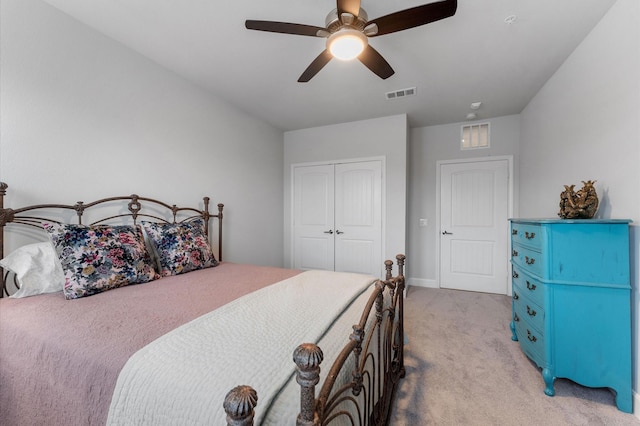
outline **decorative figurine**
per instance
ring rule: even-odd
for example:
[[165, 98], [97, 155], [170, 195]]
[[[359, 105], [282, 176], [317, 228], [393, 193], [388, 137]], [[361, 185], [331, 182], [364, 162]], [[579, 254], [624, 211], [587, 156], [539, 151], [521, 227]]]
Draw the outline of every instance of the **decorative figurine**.
[[595, 181], [582, 181], [583, 187], [576, 192], [574, 189], [575, 185], [564, 185], [564, 190], [560, 195], [560, 209], [558, 216], [564, 219], [586, 219], [593, 218], [598, 208], [599, 203], [596, 191], [594, 187]]

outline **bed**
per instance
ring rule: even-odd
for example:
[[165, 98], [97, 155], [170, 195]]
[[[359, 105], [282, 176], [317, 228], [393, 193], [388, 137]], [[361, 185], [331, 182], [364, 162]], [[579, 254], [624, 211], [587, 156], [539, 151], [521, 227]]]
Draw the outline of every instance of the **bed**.
[[[0, 304], [0, 410], [3, 425], [54, 425], [226, 424], [230, 425], [273, 424], [387, 424], [397, 383], [404, 376], [403, 351], [404, 255], [397, 255], [397, 275], [392, 274], [393, 262], [385, 261], [385, 279], [358, 274], [318, 271], [302, 271], [227, 262], [222, 259], [223, 204], [218, 204], [216, 215], [209, 211], [210, 200], [206, 196], [197, 207], [183, 207], [136, 195], [103, 198], [89, 203], [32, 205], [13, 209], [4, 205], [8, 185], [0, 182], [0, 264], [3, 268]], [[5, 245], [14, 249], [5, 254]]]

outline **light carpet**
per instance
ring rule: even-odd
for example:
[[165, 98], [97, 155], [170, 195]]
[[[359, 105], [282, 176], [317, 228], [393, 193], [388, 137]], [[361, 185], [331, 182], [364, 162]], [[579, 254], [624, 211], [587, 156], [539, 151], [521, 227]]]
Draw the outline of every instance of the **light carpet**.
[[512, 341], [509, 326], [511, 314], [511, 299], [506, 296], [451, 290], [410, 287], [405, 300], [405, 331], [408, 341], [405, 351], [406, 377], [400, 381], [391, 421], [392, 426], [452, 425], [640, 425], [640, 420], [633, 415], [616, 410], [614, 394], [608, 389], [587, 388], [565, 379], [555, 380], [555, 397], [549, 397], [544, 394], [544, 383], [539, 370], [521, 351], [517, 342]]

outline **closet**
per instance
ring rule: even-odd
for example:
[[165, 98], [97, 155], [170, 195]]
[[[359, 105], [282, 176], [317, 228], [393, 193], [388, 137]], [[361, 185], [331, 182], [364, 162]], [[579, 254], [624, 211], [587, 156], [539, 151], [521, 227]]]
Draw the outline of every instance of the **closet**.
[[309, 165], [301, 164], [293, 167], [293, 226], [293, 267], [297, 269], [319, 269], [372, 274], [379, 277], [383, 262], [382, 255], [383, 233], [382, 210], [382, 160], [372, 160]]

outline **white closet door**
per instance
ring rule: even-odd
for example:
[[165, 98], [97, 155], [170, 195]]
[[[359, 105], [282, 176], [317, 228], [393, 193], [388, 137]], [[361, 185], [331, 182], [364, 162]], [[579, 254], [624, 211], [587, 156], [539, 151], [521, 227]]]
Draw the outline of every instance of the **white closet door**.
[[297, 269], [318, 269], [371, 274], [377, 276], [381, 274], [382, 266], [382, 161], [377, 161], [359, 162], [295, 167], [293, 179], [293, 266]]
[[378, 276], [382, 266], [382, 252], [381, 187], [382, 173], [380, 161], [337, 164], [335, 170], [335, 270], [346, 272], [365, 273]]
[[293, 218], [294, 252], [294, 269], [311, 269], [334, 270], [334, 165], [320, 165], [318, 166], [294, 167], [294, 213]]

